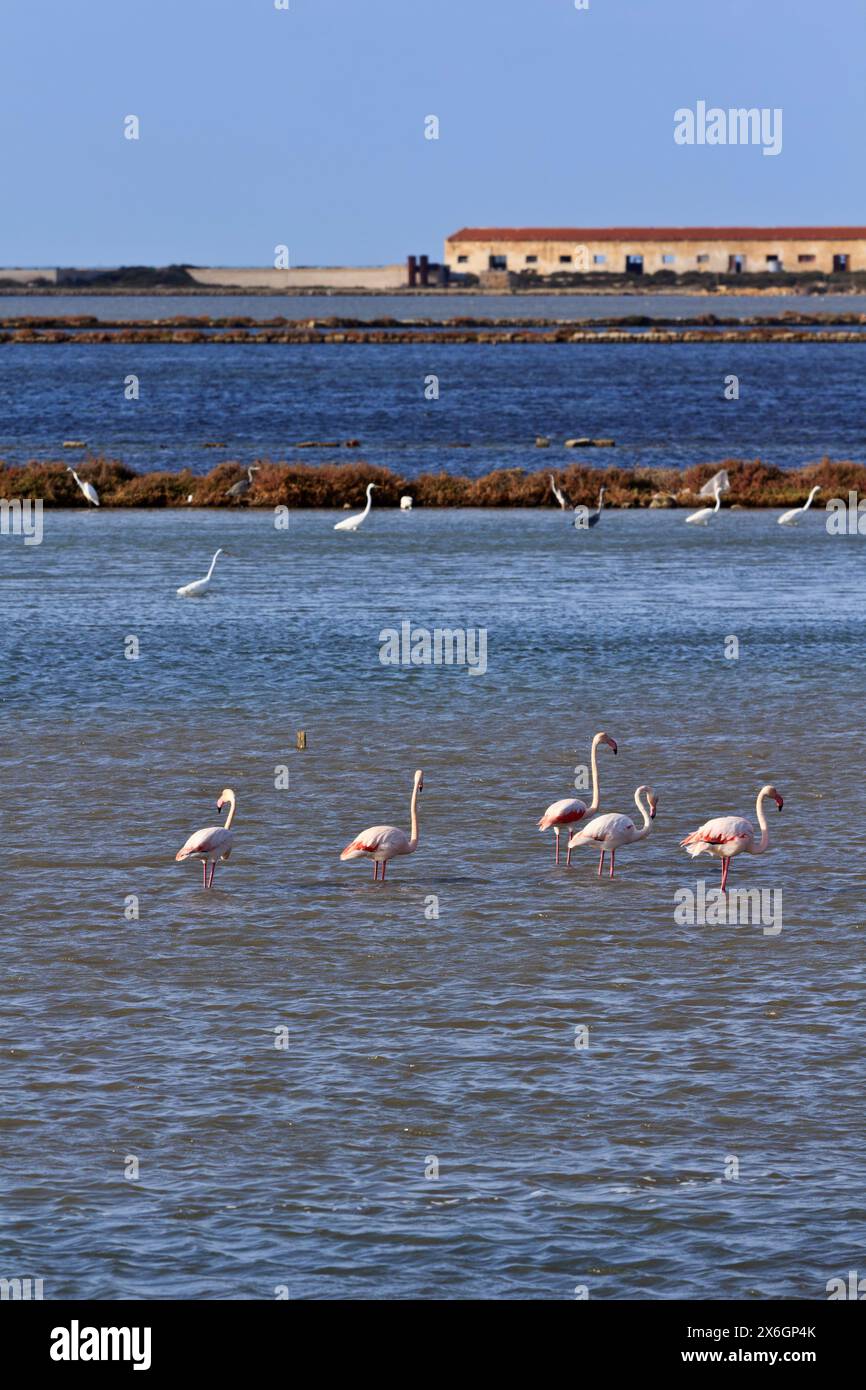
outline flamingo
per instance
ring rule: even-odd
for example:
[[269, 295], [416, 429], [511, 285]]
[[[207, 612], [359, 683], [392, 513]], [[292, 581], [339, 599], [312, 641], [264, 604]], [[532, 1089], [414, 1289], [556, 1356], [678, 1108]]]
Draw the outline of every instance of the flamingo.
[[[216, 863], [218, 859], [228, 860], [234, 841], [234, 833], [231, 828], [236, 808], [236, 797], [233, 789], [225, 788], [217, 801], [217, 809], [221, 811], [225, 804], [229, 804], [229, 812], [224, 826], [210, 827], [202, 829], [191, 835], [175, 857], [177, 862], [192, 858], [200, 858], [203, 866], [203, 888], [212, 888], [214, 879]], [[209, 862], [211, 866], [209, 880], [207, 868]]]
[[247, 479], [241, 479], [228, 489], [225, 495], [227, 498], [240, 499], [245, 496], [250, 490], [253, 484], [254, 480], [252, 476], [254, 472], [260, 471], [260, 466], [256, 465], [252, 465], [247, 468]]
[[[555, 865], [559, 864], [560, 845], [559, 839], [562, 828], [582, 820], [591, 813], [596, 813], [600, 806], [600, 795], [598, 782], [597, 751], [599, 744], [604, 743], [611, 747], [615, 755], [617, 751], [617, 745], [614, 739], [602, 731], [594, 736], [591, 748], [591, 764], [593, 799], [589, 807], [579, 798], [566, 798], [551, 804], [538, 822], [538, 830], [543, 831], [553, 826], [555, 836]], [[569, 847], [566, 860], [566, 867], [570, 865], [571, 852]]]
[[575, 516], [574, 523], [575, 529], [584, 529], [593, 527], [597, 525], [600, 519], [603, 508], [603, 501], [606, 490], [603, 485], [599, 491], [597, 510], [587, 514], [585, 522], [580, 521], [576, 513], [581, 510], [579, 506], [574, 508]]
[[778, 525], [796, 526], [798, 523], [798, 519], [808, 511], [815, 497], [821, 490], [820, 486], [814, 486], [811, 490], [807, 500], [803, 506], [786, 511], [778, 519]]
[[217, 558], [225, 553], [220, 547], [214, 554], [207, 575], [202, 579], [190, 583], [177, 589], [177, 595], [189, 598], [198, 597], [204, 594], [209, 587]]
[[420, 838], [417, 807], [418, 797], [423, 788], [423, 770], [415, 771], [410, 810], [411, 828], [411, 838], [402, 830], [394, 826], [386, 825], [373, 826], [360, 833], [342, 852], [340, 857], [342, 861], [358, 858], [365, 854], [370, 856], [374, 864], [374, 882], [378, 877], [378, 864], [382, 864], [381, 882], [385, 881], [387, 862], [393, 857], [412, 853], [417, 849]]
[[562, 510], [567, 510], [570, 504], [564, 493], [558, 487], [553, 475], [549, 474], [552, 491], [559, 505]]
[[371, 495], [373, 489], [380, 486], [370, 482], [367, 487], [366, 492], [367, 500], [365, 509], [362, 512], [349, 517], [335, 524], [334, 529], [352, 532], [357, 530], [370, 512], [372, 500]]
[[715, 503], [714, 507], [704, 507], [686, 517], [685, 520], [687, 524], [695, 524], [704, 526], [708, 525], [710, 517], [719, 511], [721, 502], [721, 490], [716, 479], [716, 485], [714, 489]]
[[783, 807], [783, 798], [772, 785], [768, 784], [760, 789], [756, 802], [756, 815], [761, 832], [760, 839], [756, 841], [755, 829], [747, 818], [735, 816], [716, 817], [706, 822], [680, 843], [692, 857], [704, 853], [712, 854], [722, 858], [721, 892], [725, 891], [731, 857], [743, 851], [756, 855], [765, 853], [769, 845], [769, 832], [763, 809], [763, 801], [770, 796], [776, 803], [780, 813]]
[[[643, 827], [639, 831], [632, 820], [623, 814], [611, 813], [597, 817], [573, 835], [569, 841], [569, 849], [584, 845], [597, 845], [601, 848], [597, 875], [602, 875], [605, 853], [610, 850], [610, 865], [609, 876], [612, 880], [615, 875], [615, 852], [621, 845], [630, 844], [645, 838], [649, 833], [651, 821], [655, 818], [658, 799], [652, 788], [642, 784], [636, 790], [634, 799], [643, 817]], [[642, 797], [646, 793], [647, 805], [643, 804]]]
[[76, 483], [87, 501], [95, 507], [100, 507], [99, 497], [96, 488], [88, 481], [83, 481], [72, 466], [67, 466], [67, 471], [71, 472]]

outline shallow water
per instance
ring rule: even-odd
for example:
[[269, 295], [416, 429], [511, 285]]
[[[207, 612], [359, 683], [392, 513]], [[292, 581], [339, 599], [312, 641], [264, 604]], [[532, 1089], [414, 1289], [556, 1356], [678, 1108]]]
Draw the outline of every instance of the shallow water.
[[783, 295], [645, 293], [638, 291], [632, 294], [453, 294], [345, 295], [28, 295], [0, 294], [0, 317], [59, 315], [91, 315], [101, 318], [165, 318], [177, 315], [247, 316], [256, 319], [278, 317], [303, 320], [313, 317], [374, 318], [389, 316], [400, 319], [464, 316], [532, 318], [541, 316], [562, 319], [639, 314], [693, 316], [709, 313], [721, 315], [775, 315], [787, 310], [811, 313], [858, 313], [864, 310], [864, 298], [861, 294]]
[[[697, 533], [677, 512], [606, 513], [596, 530], [575, 534], [557, 513], [374, 512], [358, 535], [334, 535], [332, 514], [301, 513], [280, 533], [265, 513], [48, 513], [41, 547], [3, 537], [2, 822], [5, 846], [0, 1094], [2, 1275], [44, 1277], [46, 1297], [271, 1297], [284, 1284], [292, 1297], [570, 1298], [580, 1283], [595, 1297], [825, 1297], [826, 1280], [862, 1266], [863, 895], [856, 827], [862, 824], [862, 539], [828, 536], [820, 512], [789, 532], [768, 513], [725, 512]], [[736, 859], [731, 883], [783, 890], [784, 930], [676, 924], [675, 891], [718, 876], [715, 861], [687, 859], [677, 842], [709, 814], [753, 814], [755, 790], [772, 779], [786, 798], [765, 857]], [[620, 742], [599, 755], [604, 808], [633, 813], [633, 787], [650, 780], [661, 800], [650, 838], [620, 851], [615, 881], [599, 880], [588, 850], [557, 871], [535, 821], [549, 802], [567, 794], [597, 728]], [[487, 670], [384, 667], [378, 656], [381, 629], [413, 625], [487, 628]], [[373, 886], [365, 863], [340, 864], [339, 849], [364, 826], [384, 820], [407, 826], [412, 771], [424, 767], [420, 849]], [[206, 895], [196, 865], [173, 862], [187, 834], [216, 820], [215, 799], [226, 783], [238, 791], [237, 846]], [[207, 599], [182, 602], [173, 589], [203, 574], [217, 544], [229, 548]], [[139, 920], [124, 920], [128, 896], [139, 897]], [[574, 1049], [577, 1026], [589, 1027], [589, 1049]], [[127, 637], [139, 639], [139, 660], [124, 659]], [[739, 660], [723, 655], [730, 635], [739, 637]]]
[[[0, 348], [0, 458], [10, 463], [63, 457], [63, 440], [74, 439], [142, 471], [189, 468], [203, 474], [221, 460], [363, 458], [411, 477], [430, 470], [477, 476], [503, 466], [546, 470], [576, 461], [604, 465], [678, 467], [733, 458], [757, 459], [783, 467], [797, 467], [825, 456], [866, 462], [862, 407], [863, 344], [774, 343], [641, 345], [611, 344], [191, 345], [70, 345], [7, 345]], [[295, 453], [293, 446], [303, 440], [338, 441], [359, 438], [362, 448], [355, 455], [319, 449]], [[615, 438], [616, 449], [576, 453], [563, 447], [566, 438], [582, 436]], [[140, 399], [127, 401], [123, 385], [131, 372], [139, 377]], [[739, 377], [739, 400], [725, 399], [725, 381], [731, 373]], [[438, 400], [424, 396], [431, 376], [438, 377]], [[533, 445], [537, 435], [549, 436], [554, 446], [542, 452]]]

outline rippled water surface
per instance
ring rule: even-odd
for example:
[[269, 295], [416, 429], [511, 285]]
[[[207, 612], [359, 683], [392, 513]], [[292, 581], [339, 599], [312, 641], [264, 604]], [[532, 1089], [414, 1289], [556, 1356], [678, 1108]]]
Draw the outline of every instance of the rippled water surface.
[[[578, 1284], [595, 1297], [825, 1297], [826, 1280], [862, 1266], [864, 1233], [862, 744], [864, 540], [828, 536], [820, 512], [789, 532], [769, 513], [722, 512], [705, 531], [684, 526], [681, 512], [606, 512], [596, 530], [575, 534], [557, 513], [374, 512], [357, 536], [334, 534], [332, 514], [300, 513], [282, 533], [266, 513], [47, 513], [41, 547], [2, 537], [3, 963], [0, 985], [0, 1274], [44, 1278], [46, 1297], [272, 1298], [281, 1285], [294, 1297], [572, 1298]], [[765, 857], [734, 860], [731, 883], [783, 891], [783, 930], [678, 924], [675, 892], [717, 877], [716, 861], [687, 859], [677, 841], [710, 814], [753, 814], [756, 788], [772, 779], [786, 798]], [[588, 850], [558, 870], [535, 822], [548, 803], [570, 793], [594, 731], [605, 728], [620, 745], [599, 755], [604, 808], [633, 813], [634, 786], [649, 780], [660, 798], [648, 840], [620, 851], [615, 881], [599, 880]], [[487, 629], [487, 672], [380, 663], [380, 631], [403, 623]], [[407, 825], [412, 772], [424, 768], [420, 849], [374, 886], [365, 863], [340, 863], [339, 850], [367, 824]], [[236, 850], [204, 894], [197, 865], [173, 862], [188, 834], [217, 820], [215, 799], [227, 783], [238, 793]], [[208, 598], [183, 602], [174, 588], [202, 575], [216, 546], [227, 547]]]

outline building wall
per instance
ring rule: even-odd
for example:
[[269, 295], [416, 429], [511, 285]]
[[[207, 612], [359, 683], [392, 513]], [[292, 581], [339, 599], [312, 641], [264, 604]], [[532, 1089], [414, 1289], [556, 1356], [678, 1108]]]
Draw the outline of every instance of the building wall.
[[[627, 255], [642, 255], [645, 275], [664, 269], [679, 273], [690, 271], [729, 273], [731, 255], [744, 257], [742, 268], [746, 273], [771, 270], [832, 272], [834, 255], [848, 253], [848, 270], [866, 270], [866, 239], [838, 240], [714, 240], [593, 240], [588, 237], [582, 242], [539, 240], [445, 240], [445, 260], [453, 274], [469, 272], [478, 275], [492, 268], [490, 256], [506, 256], [505, 269], [511, 272], [534, 271], [543, 276], [559, 272], [590, 271], [624, 274]], [[772, 257], [779, 256], [780, 265], [773, 264]]]
[[53, 268], [37, 268], [33, 269], [13, 268], [0, 268], [0, 280], [5, 280], [23, 284], [30, 284], [42, 282], [52, 284], [57, 283], [57, 271]]
[[218, 287], [269, 288], [277, 292], [318, 287], [346, 289], [392, 289], [404, 287], [408, 278], [405, 264], [369, 267], [301, 267], [279, 270], [268, 268], [207, 267], [189, 269], [190, 276], [199, 284]]

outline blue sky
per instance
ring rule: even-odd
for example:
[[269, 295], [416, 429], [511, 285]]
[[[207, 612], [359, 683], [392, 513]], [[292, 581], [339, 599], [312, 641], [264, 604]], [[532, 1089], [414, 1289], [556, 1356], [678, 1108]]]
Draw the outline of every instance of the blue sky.
[[[574, 0], [291, 0], [288, 12], [267, 0], [5, 0], [0, 55], [0, 127], [2, 131], [0, 265], [106, 265], [124, 263], [270, 264], [277, 243], [289, 245], [292, 264], [365, 264], [401, 260], [411, 251], [440, 256], [443, 237], [463, 225], [865, 223], [863, 177], [866, 128], [866, 4], [849, 0], [591, 0], [588, 12], [575, 10]], [[710, 105], [783, 108], [783, 151], [774, 159], [751, 147], [682, 147], [673, 142], [673, 112], [702, 98]], [[123, 139], [123, 118], [140, 117], [141, 140]], [[439, 117], [439, 141], [424, 139], [424, 117]]]

